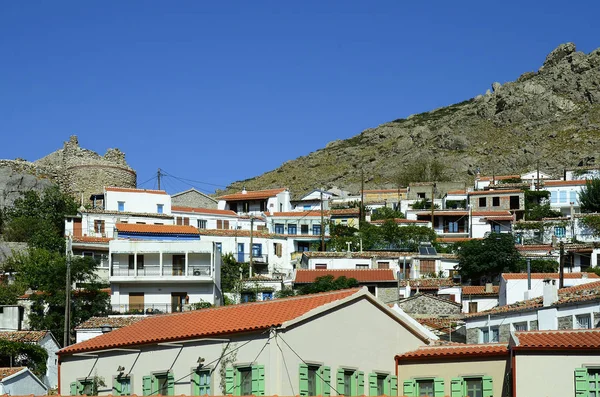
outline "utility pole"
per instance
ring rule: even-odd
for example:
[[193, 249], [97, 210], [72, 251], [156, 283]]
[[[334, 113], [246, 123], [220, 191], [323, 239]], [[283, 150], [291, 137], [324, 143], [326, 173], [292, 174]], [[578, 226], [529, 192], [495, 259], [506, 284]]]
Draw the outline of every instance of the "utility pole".
[[539, 163], [539, 159], [537, 162], [537, 178], [536, 191], [539, 191], [540, 187], [540, 178]]
[[436, 184], [434, 182], [432, 185], [432, 190], [431, 195], [432, 193], [431, 202], [431, 226], [432, 230], [435, 230], [434, 217], [434, 197]]
[[250, 217], [251, 226], [250, 231], [250, 243], [249, 252], [250, 250], [249, 257], [249, 276], [251, 279], [253, 272], [253, 226], [254, 218], [251, 214]]
[[360, 215], [359, 220], [359, 224], [360, 226], [360, 222], [364, 222], [365, 218], [364, 197], [364, 170], [365, 169], [361, 168], [361, 194], [360, 211], [359, 215]]
[[323, 197], [323, 192], [321, 189], [320, 193], [320, 197], [321, 217], [321, 226], [320, 230], [321, 238], [321, 251], [325, 251], [325, 231], [324, 218]]
[[528, 291], [531, 291], [531, 258], [527, 257], [526, 259], [527, 267], [527, 275], [528, 287]]
[[158, 168], [157, 175], [157, 180], [158, 190], [161, 190], [161, 170], [162, 169]]
[[71, 263], [72, 243], [72, 237], [68, 235], [67, 239], [66, 254], [66, 286], [65, 290], [66, 294], [65, 303], [64, 335], [63, 342], [63, 348], [69, 346], [70, 342], [70, 310], [71, 282], [70, 267]]
[[560, 249], [559, 266], [560, 271], [559, 280], [559, 288], [563, 288], [564, 286], [564, 242], [560, 241], [559, 245]]

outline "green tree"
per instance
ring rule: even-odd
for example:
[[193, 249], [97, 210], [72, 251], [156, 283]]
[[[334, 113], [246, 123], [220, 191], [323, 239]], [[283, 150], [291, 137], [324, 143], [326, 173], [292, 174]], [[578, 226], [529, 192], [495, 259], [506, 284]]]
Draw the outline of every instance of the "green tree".
[[73, 198], [61, 192], [56, 186], [47, 188], [42, 194], [35, 191], [26, 191], [21, 198], [16, 200], [13, 206], [6, 209], [3, 218], [3, 229], [4, 239], [8, 241], [27, 242], [31, 247], [47, 249], [51, 251], [65, 252], [64, 228], [65, 215], [75, 214], [77, 210], [77, 205]]
[[416, 182], [437, 182], [448, 181], [450, 179], [446, 171], [447, 169], [446, 165], [438, 159], [433, 159], [429, 160], [425, 159], [420, 159], [408, 164], [396, 175], [395, 179], [398, 186], [407, 186], [411, 183]]
[[42, 347], [38, 345], [24, 342], [0, 339], [0, 363], [3, 367], [16, 366], [26, 366], [35, 374], [40, 377], [45, 375], [46, 371], [48, 355], [47, 351]]
[[[30, 317], [30, 325], [33, 330], [50, 330], [55, 335], [62, 335], [64, 327], [64, 318], [66, 294], [65, 287], [67, 261], [66, 257], [58, 252], [53, 252], [39, 248], [31, 248], [26, 252], [17, 254], [6, 261], [16, 272], [16, 282], [23, 287], [38, 291], [30, 296], [32, 303]], [[72, 325], [79, 324], [94, 316], [100, 316], [109, 314], [109, 294], [101, 289], [103, 285], [98, 281], [95, 271], [98, 264], [90, 257], [73, 257], [71, 261], [71, 279], [77, 288], [72, 291], [71, 308]]]
[[411, 225], [398, 228], [399, 246], [404, 250], [408, 250], [414, 252], [418, 251], [418, 246], [422, 243], [434, 243], [437, 237], [435, 231], [428, 227]]
[[[540, 259], [530, 259], [531, 273], [554, 273], [558, 271], [559, 264], [556, 260]], [[526, 260], [521, 265], [521, 269], [526, 270]]]
[[379, 220], [383, 220], [400, 218], [400, 219], [404, 218], [404, 216], [402, 212], [397, 210], [395, 210], [389, 207], [382, 207], [377, 209], [372, 212], [371, 219], [372, 221]]
[[246, 278], [249, 274], [249, 263], [238, 263], [232, 253], [227, 253], [222, 255], [221, 274], [221, 287], [224, 292], [239, 292], [240, 285], [240, 269], [241, 267], [242, 276]]
[[550, 192], [542, 190], [538, 191], [532, 190], [525, 190], [525, 219], [529, 221], [540, 220], [547, 218], [560, 217], [561, 215], [560, 211], [552, 210], [549, 203], [542, 203], [550, 197]]
[[492, 233], [487, 237], [482, 240], [470, 240], [459, 245], [458, 254], [459, 263], [457, 268], [465, 281], [469, 279], [476, 285], [486, 281], [491, 281], [504, 272], [519, 272], [522, 268], [522, 260], [520, 255], [514, 244], [513, 236], [509, 234]]
[[582, 212], [591, 213], [600, 213], [600, 178], [595, 178], [587, 181], [586, 180], [586, 185], [582, 189], [579, 194], [579, 199], [580, 207]]
[[339, 277], [336, 280], [333, 275], [327, 275], [320, 277], [316, 278], [314, 282], [301, 287], [298, 290], [298, 294], [303, 295], [337, 290], [357, 287], [358, 283], [356, 279], [352, 278], [347, 278], [343, 276]]

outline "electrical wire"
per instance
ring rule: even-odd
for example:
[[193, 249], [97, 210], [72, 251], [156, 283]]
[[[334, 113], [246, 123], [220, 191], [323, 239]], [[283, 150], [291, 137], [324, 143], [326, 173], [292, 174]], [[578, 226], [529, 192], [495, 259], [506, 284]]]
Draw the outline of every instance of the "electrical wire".
[[292, 390], [292, 395], [295, 395], [295, 393], [293, 385], [290, 374], [288, 369], [286, 359], [285, 361], [285, 356], [278, 342], [277, 337], [275, 337], [275, 341], [277, 346], [281, 353], [283, 359], [284, 365], [287, 375], [291, 390]]
[[[274, 337], [270, 336], [268, 337], [265, 343], [255, 358], [251, 363], [255, 363], [266, 347], [269, 343], [269, 341]], [[249, 371], [244, 374], [244, 378], [241, 380], [240, 384], [242, 384], [244, 380], [246, 380], [248, 376], [251, 376], [251, 371]], [[231, 392], [234, 390], [226, 389], [226, 394], [232, 394]], [[235, 384], [233, 386], [235, 389]]]

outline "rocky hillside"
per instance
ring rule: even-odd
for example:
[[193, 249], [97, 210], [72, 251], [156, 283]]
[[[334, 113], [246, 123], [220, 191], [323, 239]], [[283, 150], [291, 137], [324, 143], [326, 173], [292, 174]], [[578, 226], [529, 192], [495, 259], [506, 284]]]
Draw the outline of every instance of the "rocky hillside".
[[349, 139], [331, 142], [325, 148], [285, 163], [281, 167], [254, 178], [233, 183], [226, 190], [256, 189], [287, 186], [295, 197], [314, 188], [338, 186], [353, 191], [359, 191], [361, 168], [364, 169], [366, 188], [381, 187], [395, 187], [398, 174], [409, 164], [422, 159], [438, 159], [448, 167], [447, 172], [453, 180], [470, 180], [478, 166], [483, 174], [519, 173], [534, 168], [538, 161], [542, 170], [560, 175], [565, 167], [593, 164], [596, 158], [600, 164], [600, 48], [588, 54], [577, 52], [574, 43], [561, 45], [549, 54], [539, 71], [523, 73], [516, 81], [504, 84], [494, 83], [487, 93], [457, 104], [386, 123], [365, 131]]

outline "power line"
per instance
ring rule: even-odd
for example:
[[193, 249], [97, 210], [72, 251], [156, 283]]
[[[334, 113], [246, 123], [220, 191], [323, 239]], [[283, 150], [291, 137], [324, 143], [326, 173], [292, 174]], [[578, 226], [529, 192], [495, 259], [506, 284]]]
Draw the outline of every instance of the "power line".
[[167, 172], [163, 169], [161, 170], [163, 174], [163, 175], [167, 175], [172, 177], [181, 181], [185, 181], [197, 183], [210, 186], [226, 188], [227, 186], [216, 184], [205, 182], [195, 180], [184, 178], [177, 177]]
[[[270, 336], [269, 337], [255, 358], [252, 362], [253, 363], [255, 363], [258, 359], [261, 354], [269, 343], [269, 341], [274, 337]], [[250, 375], [252, 371], [249, 371], [244, 374], [244, 378], [241, 380], [240, 384], [242, 384], [244, 380], [246, 380], [249, 375]], [[226, 391], [224, 392], [229, 393], [233, 391], [234, 390], [226, 389]], [[235, 389], [235, 382], [233, 386]]]
[[292, 395], [295, 395], [293, 384], [291, 378], [287, 365], [283, 351], [278, 343], [278, 341], [276, 337], [275, 340], [277, 346], [281, 353], [283, 360], [285, 369], [287, 374], [290, 387], [292, 391]]

